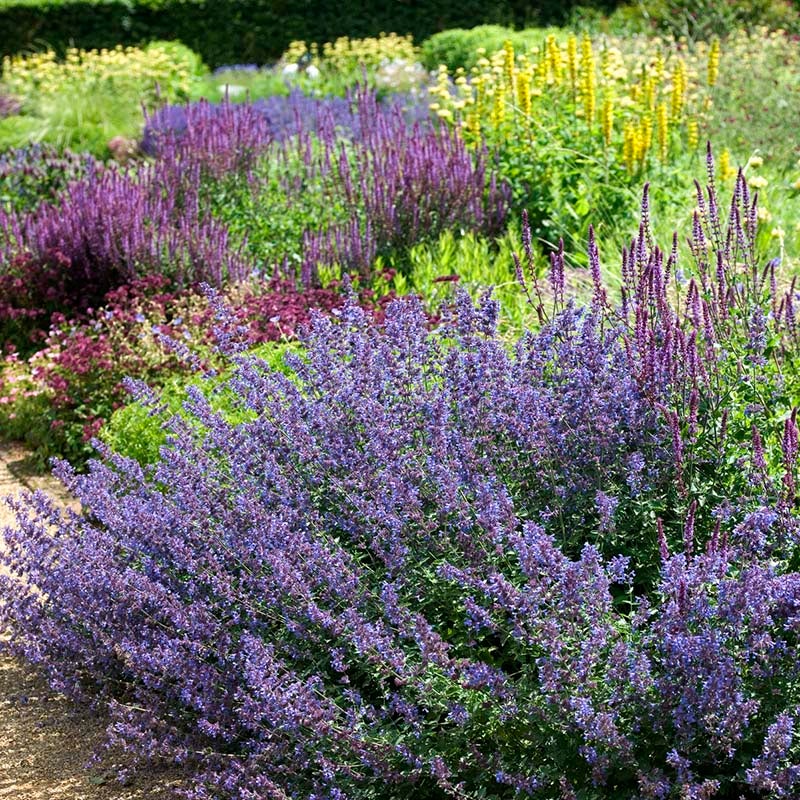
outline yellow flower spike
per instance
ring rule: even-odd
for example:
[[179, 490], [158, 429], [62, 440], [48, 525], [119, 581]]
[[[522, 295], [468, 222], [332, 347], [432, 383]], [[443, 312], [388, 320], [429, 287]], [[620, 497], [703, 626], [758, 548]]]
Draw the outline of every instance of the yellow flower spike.
[[612, 80], [612, 74], [613, 70], [611, 58], [611, 50], [606, 46], [601, 53], [601, 63], [600, 68], [601, 74], [605, 82], [608, 82]]
[[707, 75], [707, 80], [708, 86], [713, 88], [716, 84], [718, 79], [721, 48], [719, 37], [715, 37], [712, 41], [708, 56]]
[[578, 62], [578, 42], [577, 38], [574, 34], [570, 34], [567, 41], [567, 65], [569, 77], [573, 93], [577, 92]]
[[492, 113], [492, 125], [496, 130], [501, 127], [505, 119], [506, 90], [504, 85], [501, 84], [496, 87], [493, 100]]
[[503, 70], [508, 91], [513, 95], [515, 92], [515, 80], [516, 76], [515, 61], [515, 55], [513, 43], [507, 39], [504, 43], [504, 57]]
[[623, 127], [623, 147], [622, 154], [623, 164], [629, 173], [635, 172], [638, 153], [638, 127], [632, 120], [628, 120]]
[[718, 172], [721, 180], [723, 181], [727, 181], [735, 175], [736, 171], [733, 167], [731, 161], [731, 155], [729, 150], [725, 148], [719, 158]]
[[645, 113], [639, 123], [639, 129], [637, 139], [637, 160], [643, 164], [651, 147], [653, 126], [652, 117], [650, 113]]
[[529, 69], [517, 73], [517, 97], [519, 106], [526, 123], [528, 122], [532, 112], [531, 89], [532, 77]]
[[581, 41], [581, 59], [580, 70], [581, 74], [580, 89], [584, 118], [589, 126], [593, 126], [596, 108], [596, 77], [595, 62], [591, 39], [587, 33]]
[[654, 56], [651, 74], [654, 76], [656, 87], [661, 84], [664, 76], [665, 64], [663, 53], [659, 49]]
[[687, 145], [690, 150], [694, 150], [697, 146], [699, 142], [699, 126], [696, 119], [690, 119], [687, 123]]
[[546, 55], [549, 73], [553, 81], [556, 85], [560, 85], [563, 77], [563, 68], [560, 48], [554, 34], [550, 34], [547, 38], [546, 43]]
[[651, 73], [646, 76], [644, 84], [644, 105], [651, 112], [655, 110], [657, 97], [658, 83], [657, 77]]
[[478, 113], [473, 113], [468, 115], [466, 123], [466, 130], [476, 139], [480, 138], [481, 128], [480, 117]]
[[685, 95], [687, 87], [686, 66], [683, 59], [678, 59], [672, 78], [672, 86], [670, 100], [671, 109], [670, 107], [671, 121], [676, 124], [681, 119], [685, 100]]
[[659, 104], [657, 111], [657, 125], [659, 152], [660, 161], [667, 162], [669, 142], [669, 116], [666, 101]]
[[614, 118], [614, 100], [613, 95], [610, 91], [604, 99], [601, 113], [602, 129], [604, 141], [607, 148], [611, 143], [613, 134]]

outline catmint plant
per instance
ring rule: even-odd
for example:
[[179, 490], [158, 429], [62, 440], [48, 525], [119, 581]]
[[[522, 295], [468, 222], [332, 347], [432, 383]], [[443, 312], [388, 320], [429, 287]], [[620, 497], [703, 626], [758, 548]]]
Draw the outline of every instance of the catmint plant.
[[[688, 285], [676, 280], [678, 245], [665, 254], [652, 242], [646, 194], [641, 229], [623, 256], [623, 293], [618, 303], [604, 283], [597, 244], [588, 242], [594, 292], [584, 306], [567, 295], [563, 249], [554, 255], [549, 286], [537, 279], [524, 253], [518, 269], [542, 325], [509, 343], [497, 336], [498, 307], [489, 294], [473, 300], [463, 292], [433, 325], [416, 297], [392, 302], [381, 326], [352, 300], [332, 316], [318, 317], [283, 372], [236, 345], [233, 315], [218, 306], [232, 372], [221, 390], [240, 413], [235, 421], [197, 386], [188, 388], [184, 413], [166, 421], [170, 434], [158, 462], [147, 468], [104, 447], [85, 476], [60, 462], [55, 471], [81, 502], [82, 512], [62, 514], [40, 493], [11, 500], [18, 519], [0, 556], [0, 619], [14, 651], [44, 669], [56, 688], [110, 712], [109, 736], [145, 764], [161, 759], [185, 766], [194, 798], [620, 798], [791, 798], [799, 783], [797, 622], [800, 603], [796, 502], [797, 414], [786, 414], [776, 435], [760, 416], [742, 442], [729, 438], [745, 413], [731, 383], [756, 365], [747, 355], [791, 358], [793, 316], [755, 312], [760, 303], [780, 302], [755, 266], [743, 213], [722, 224], [714, 186], [704, 194], [693, 243], [698, 261]], [[133, 382], [134, 396], [158, 413], [158, 397]], [[742, 179], [733, 202], [753, 208]]]

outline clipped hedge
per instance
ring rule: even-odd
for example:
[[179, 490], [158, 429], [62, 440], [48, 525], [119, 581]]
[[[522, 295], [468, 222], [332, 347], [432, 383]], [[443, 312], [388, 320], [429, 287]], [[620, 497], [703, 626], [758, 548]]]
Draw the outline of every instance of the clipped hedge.
[[549, 0], [535, 4], [514, 0], [402, 0], [388, 4], [374, 0], [344, 0], [338, 4], [309, 0], [113, 0], [0, 0], [0, 54], [5, 55], [48, 45], [60, 52], [72, 45], [87, 48], [140, 43], [155, 39], [178, 39], [199, 53], [211, 67], [232, 63], [267, 63], [278, 58], [292, 40], [325, 42], [344, 35], [359, 37], [375, 35], [384, 30], [413, 35], [417, 42], [451, 26], [470, 27], [485, 23], [521, 25], [563, 20], [572, 3]]

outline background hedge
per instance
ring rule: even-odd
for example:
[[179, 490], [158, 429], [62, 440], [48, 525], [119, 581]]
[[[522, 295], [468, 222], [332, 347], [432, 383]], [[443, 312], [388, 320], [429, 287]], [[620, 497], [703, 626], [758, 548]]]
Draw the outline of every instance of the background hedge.
[[[518, 26], [562, 22], [574, 3], [549, 0], [532, 3], [519, 0], [375, 0], [343, 0], [334, 3], [317, 0], [107, 0], [0, 0], [0, 50], [3, 55], [50, 46], [60, 52], [70, 45], [88, 48], [140, 43], [156, 39], [178, 39], [199, 53], [210, 67], [234, 63], [267, 63], [278, 58], [291, 40], [328, 41], [344, 35], [360, 37], [386, 32], [411, 33], [418, 42], [441, 30], [452, 27], [472, 27], [486, 22]], [[608, 0], [595, 0], [595, 4], [607, 4]]]

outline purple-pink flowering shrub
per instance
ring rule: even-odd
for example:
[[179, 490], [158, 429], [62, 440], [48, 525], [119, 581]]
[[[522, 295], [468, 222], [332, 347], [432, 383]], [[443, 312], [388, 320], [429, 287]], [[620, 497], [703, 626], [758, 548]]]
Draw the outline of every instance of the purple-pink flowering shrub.
[[[793, 359], [794, 296], [753, 268], [749, 216], [756, 206], [740, 179], [728, 224], [721, 223], [715, 187], [701, 194], [693, 245], [708, 235], [692, 279], [677, 279], [677, 247], [667, 256], [650, 242], [647, 202], [640, 232], [624, 256], [624, 295], [616, 305], [603, 284], [595, 241], [588, 246], [595, 291], [585, 309], [565, 297], [563, 252], [553, 255], [550, 287], [522, 276], [543, 325], [508, 348], [496, 333], [498, 306], [487, 296], [474, 305], [464, 293], [434, 327], [414, 297], [394, 302], [379, 328], [353, 303], [314, 324], [301, 354], [287, 359], [288, 375], [251, 355], [231, 355], [234, 371], [223, 389], [240, 412], [236, 423], [197, 387], [190, 388], [185, 416], [173, 418], [164, 457], [150, 469], [107, 450], [84, 477], [60, 463], [58, 473], [80, 500], [85, 512], [61, 518], [42, 494], [15, 499], [18, 527], [6, 533], [0, 623], [11, 631], [11, 648], [45, 669], [55, 687], [110, 711], [109, 735], [146, 763], [161, 759], [185, 765], [193, 798], [585, 798], [589, 800], [793, 798], [800, 782], [798, 635], [800, 596], [796, 502], [797, 423], [791, 411], [777, 436], [767, 427], [782, 417], [781, 400], [740, 440], [748, 391], [738, 385], [765, 353], [782, 365]], [[158, 403], [138, 386], [141, 402]]]
[[192, 165], [184, 165], [181, 180], [158, 165], [140, 169], [136, 175], [109, 168], [68, 185], [56, 203], [44, 203], [26, 214], [0, 208], [0, 278], [4, 297], [0, 313], [0, 323], [22, 316], [47, 319], [52, 312], [76, 313], [98, 305], [105, 293], [118, 285], [149, 274], [165, 275], [179, 286], [202, 280], [219, 286], [226, 280], [242, 280], [250, 273], [237, 248], [231, 246], [226, 228], [200, 207], [197, 178], [192, 175]]

